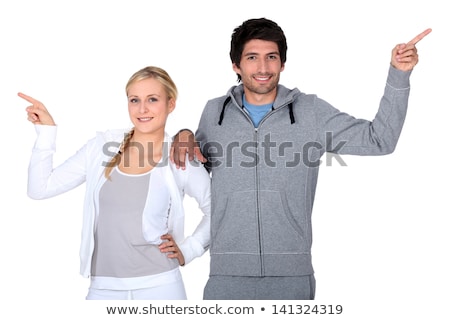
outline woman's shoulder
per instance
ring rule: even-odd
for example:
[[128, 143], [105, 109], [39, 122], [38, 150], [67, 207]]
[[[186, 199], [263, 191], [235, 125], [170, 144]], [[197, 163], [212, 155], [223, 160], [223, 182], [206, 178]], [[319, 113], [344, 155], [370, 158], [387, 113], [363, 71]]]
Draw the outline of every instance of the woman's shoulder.
[[97, 131], [96, 133], [96, 137], [97, 139], [101, 139], [105, 141], [122, 141], [127, 133], [132, 129], [128, 128], [121, 128], [119, 129], [110, 129], [103, 131]]

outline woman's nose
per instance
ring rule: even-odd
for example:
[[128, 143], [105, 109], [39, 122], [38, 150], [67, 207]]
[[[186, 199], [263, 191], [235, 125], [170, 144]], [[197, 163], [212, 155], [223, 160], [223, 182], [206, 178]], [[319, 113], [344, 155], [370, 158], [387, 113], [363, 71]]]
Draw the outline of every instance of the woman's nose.
[[146, 113], [148, 110], [148, 108], [145, 102], [144, 102], [140, 104], [139, 108], [139, 112], [142, 113]]

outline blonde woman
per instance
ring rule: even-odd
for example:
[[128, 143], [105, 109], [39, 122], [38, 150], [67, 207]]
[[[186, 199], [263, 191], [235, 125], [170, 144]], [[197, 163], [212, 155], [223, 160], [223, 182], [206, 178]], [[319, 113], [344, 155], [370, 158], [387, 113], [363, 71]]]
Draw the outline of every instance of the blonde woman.
[[[61, 165], [54, 168], [52, 159], [55, 152], [56, 125], [48, 111], [42, 103], [22, 93], [17, 94], [31, 104], [26, 110], [30, 121], [35, 125], [37, 136], [30, 161], [28, 180], [28, 195], [34, 199], [43, 199], [59, 195], [86, 182], [82, 236], [80, 252], [80, 274], [90, 278], [90, 286], [86, 299], [92, 300], [157, 299], [169, 300], [187, 299], [179, 266], [183, 266], [206, 251], [210, 241], [210, 178], [203, 165], [192, 161], [185, 170], [176, 170], [168, 159], [171, 140], [165, 129], [166, 120], [175, 107], [177, 96], [177, 87], [165, 70], [157, 67], [146, 67], [136, 72], [129, 80], [126, 86], [129, 116], [133, 125], [132, 129], [106, 131], [98, 134]], [[183, 194], [191, 195], [197, 202], [204, 216], [191, 236], [184, 237]]]

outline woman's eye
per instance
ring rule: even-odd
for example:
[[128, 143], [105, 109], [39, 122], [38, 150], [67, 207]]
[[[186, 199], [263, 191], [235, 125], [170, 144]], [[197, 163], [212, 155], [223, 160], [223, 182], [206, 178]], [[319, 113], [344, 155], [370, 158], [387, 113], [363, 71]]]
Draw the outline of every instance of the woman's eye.
[[138, 101], [138, 99], [134, 98], [130, 99], [130, 102], [133, 103], [137, 103]]

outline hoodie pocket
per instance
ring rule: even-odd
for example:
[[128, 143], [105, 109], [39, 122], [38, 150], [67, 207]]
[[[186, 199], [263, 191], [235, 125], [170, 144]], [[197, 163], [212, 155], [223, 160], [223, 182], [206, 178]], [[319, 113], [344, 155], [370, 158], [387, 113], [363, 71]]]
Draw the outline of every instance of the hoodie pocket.
[[289, 207], [285, 194], [277, 191], [262, 190], [260, 193], [260, 204], [261, 234], [263, 252], [266, 254], [288, 254], [309, 252], [309, 244], [305, 232], [308, 229], [306, 220], [301, 213], [297, 213], [295, 219]]
[[256, 191], [247, 191], [245, 192], [239, 192], [231, 193], [216, 209], [212, 218], [212, 233], [213, 239], [211, 248], [211, 252], [215, 254], [228, 253], [259, 254], [259, 244], [256, 195]]

